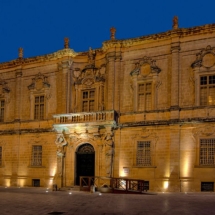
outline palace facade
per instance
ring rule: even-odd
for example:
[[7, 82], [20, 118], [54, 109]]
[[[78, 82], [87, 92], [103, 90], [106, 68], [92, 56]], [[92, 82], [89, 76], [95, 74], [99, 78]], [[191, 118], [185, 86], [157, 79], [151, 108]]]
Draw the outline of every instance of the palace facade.
[[123, 177], [138, 179], [142, 179], [148, 182], [149, 190], [159, 192], [187, 192], [214, 191], [215, 173], [215, 24], [189, 28], [179, 28], [177, 17], [174, 17], [172, 30], [166, 32], [131, 39], [119, 40], [115, 38], [115, 28], [111, 28], [111, 36], [109, 41], [105, 41], [101, 48], [78, 53], [69, 48], [69, 40], [65, 38], [63, 49], [51, 54], [29, 58], [24, 58], [22, 48], [19, 49], [19, 57], [14, 60], [0, 64], [0, 186], [36, 186], [51, 187], [56, 184], [60, 187], [79, 185], [80, 176]]

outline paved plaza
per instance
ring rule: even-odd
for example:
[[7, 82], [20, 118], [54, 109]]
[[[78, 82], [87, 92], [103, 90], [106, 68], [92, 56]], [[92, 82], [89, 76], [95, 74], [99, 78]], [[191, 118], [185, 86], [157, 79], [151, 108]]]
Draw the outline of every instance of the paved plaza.
[[0, 187], [0, 215], [43, 215], [47, 214], [80, 215], [155, 215], [153, 214], [160, 215], [181, 215], [185, 214], [194, 215], [204, 215], [215, 214], [215, 193], [154, 193], [150, 195], [148, 194], [106, 194], [98, 192], [94, 193], [74, 191], [69, 190], [65, 191], [51, 191], [44, 188], [6, 188]]

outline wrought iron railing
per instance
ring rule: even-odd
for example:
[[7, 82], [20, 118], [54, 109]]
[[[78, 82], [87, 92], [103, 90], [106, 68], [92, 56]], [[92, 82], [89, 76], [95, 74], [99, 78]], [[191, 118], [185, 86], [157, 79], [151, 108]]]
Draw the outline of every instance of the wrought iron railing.
[[113, 190], [114, 193], [141, 193], [145, 190], [147, 191], [144, 186], [144, 180], [137, 179], [121, 178], [111, 178], [111, 186]]
[[110, 187], [110, 184], [111, 178], [107, 177], [91, 176], [80, 176], [80, 190], [83, 191], [90, 191], [92, 185], [96, 188], [97, 188], [101, 187], [106, 186]]
[[104, 187], [106, 186], [110, 188], [113, 193], [143, 193], [143, 192], [148, 190], [148, 183], [146, 184], [145, 185], [144, 180], [139, 179], [119, 178], [98, 177], [96, 177], [98, 176], [81, 176], [80, 179], [80, 190], [83, 191], [90, 191], [92, 186], [93, 186], [96, 188]]

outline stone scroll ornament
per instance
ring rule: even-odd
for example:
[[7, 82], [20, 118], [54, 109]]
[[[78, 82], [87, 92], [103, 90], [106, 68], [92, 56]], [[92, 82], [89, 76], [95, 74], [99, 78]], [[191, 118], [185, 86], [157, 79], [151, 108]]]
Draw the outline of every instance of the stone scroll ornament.
[[63, 134], [57, 134], [57, 137], [55, 143], [57, 146], [57, 156], [62, 157], [65, 155], [64, 150], [64, 146], [68, 144], [67, 143], [66, 139], [65, 139]]
[[109, 133], [107, 133], [104, 138], [105, 152], [106, 169], [106, 175], [109, 177], [111, 177], [113, 162], [114, 149], [113, 132]]

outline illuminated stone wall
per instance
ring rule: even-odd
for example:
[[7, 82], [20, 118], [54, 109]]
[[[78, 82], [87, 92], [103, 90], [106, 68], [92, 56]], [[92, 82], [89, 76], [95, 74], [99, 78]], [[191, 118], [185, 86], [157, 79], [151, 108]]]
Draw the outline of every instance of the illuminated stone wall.
[[[214, 182], [215, 164], [200, 166], [200, 139], [215, 139], [215, 101], [210, 95], [206, 99], [207, 104], [202, 104], [200, 97], [200, 76], [215, 76], [215, 26], [213, 24], [193, 28], [179, 29], [176, 25], [172, 31], [132, 39], [122, 40], [113, 39], [113, 32], [110, 40], [104, 42], [101, 48], [80, 53], [75, 52], [66, 45], [64, 49], [51, 54], [32, 58], [25, 58], [21, 55], [15, 60], [0, 64], [0, 100], [4, 102], [4, 121], [0, 123], [0, 147], [2, 147], [2, 164], [0, 168], [0, 186], [33, 186], [33, 180], [40, 179], [40, 186], [49, 187], [56, 183], [59, 187], [72, 186], [76, 185], [76, 153], [80, 145], [87, 143], [91, 144], [95, 151], [95, 175], [103, 177], [125, 177], [149, 181], [149, 190], [160, 192], [196, 192], [201, 191], [201, 182]], [[150, 165], [137, 165], [137, 141], [150, 142]], [[150, 82], [151, 90], [150, 108], [146, 110], [145, 104], [140, 105], [138, 97], [139, 90], [138, 85]], [[91, 89], [95, 91], [94, 111], [83, 111], [82, 101], [83, 97], [82, 91]], [[31, 165], [32, 149], [34, 145], [42, 145], [42, 166], [36, 167]], [[44, 115], [43, 119], [35, 119], [35, 97], [43, 95], [45, 100]]]

